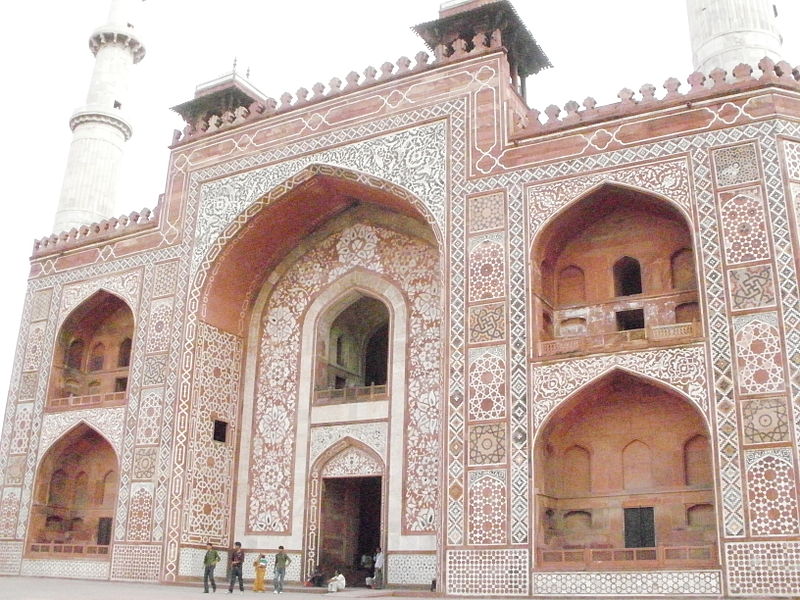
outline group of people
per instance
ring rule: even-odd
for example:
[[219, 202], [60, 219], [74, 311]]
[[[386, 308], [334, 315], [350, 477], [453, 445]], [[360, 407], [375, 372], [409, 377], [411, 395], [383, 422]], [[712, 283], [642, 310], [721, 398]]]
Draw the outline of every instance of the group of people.
[[[217, 588], [214, 573], [215, 568], [222, 558], [219, 553], [209, 541], [204, 558], [204, 593], [209, 593], [209, 585], [215, 593]], [[237, 580], [240, 591], [244, 593], [244, 585], [242, 577], [242, 571], [245, 555], [240, 542], [236, 542], [231, 557], [231, 563], [230, 580], [228, 592], [233, 593]], [[291, 559], [285, 551], [283, 546], [279, 546], [278, 551], [274, 557], [273, 576], [273, 593], [282, 593], [287, 566], [291, 563]], [[255, 571], [255, 578], [253, 584], [253, 591], [260, 592], [266, 592], [265, 582], [268, 560], [264, 554], [260, 554], [253, 564]]]
[[[361, 567], [374, 568], [374, 575], [366, 578], [367, 587], [378, 588], [383, 588], [384, 555], [381, 548], [377, 548], [374, 557], [368, 554], [362, 556]], [[221, 555], [214, 547], [212, 543], [208, 542], [203, 562], [204, 566], [204, 593], [209, 593], [209, 588], [215, 592], [217, 588], [214, 573], [216, 566], [221, 560]], [[242, 577], [242, 571], [245, 555], [240, 542], [235, 542], [231, 557], [231, 568], [228, 592], [233, 593], [237, 580], [240, 591], [244, 593], [244, 585]], [[282, 593], [287, 566], [291, 563], [291, 559], [285, 551], [283, 546], [279, 546], [274, 558], [273, 569], [273, 593]], [[260, 592], [266, 592], [265, 582], [267, 569], [269, 562], [265, 554], [261, 554], [253, 563], [255, 571], [255, 578], [253, 584], [253, 591]], [[333, 576], [327, 582], [328, 592], [334, 592], [344, 590], [346, 586], [346, 580], [340, 570], [336, 569]], [[321, 586], [324, 579], [319, 565], [309, 578], [308, 585]]]

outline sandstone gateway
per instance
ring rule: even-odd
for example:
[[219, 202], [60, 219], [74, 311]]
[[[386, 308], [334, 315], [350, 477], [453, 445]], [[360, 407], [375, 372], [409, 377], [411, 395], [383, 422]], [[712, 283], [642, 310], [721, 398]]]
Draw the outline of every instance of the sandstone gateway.
[[0, 573], [170, 583], [197, 578], [206, 541], [224, 549], [243, 541], [247, 579], [254, 556], [285, 546], [292, 560], [286, 578], [298, 582], [320, 568], [343, 567], [351, 581], [360, 576], [357, 558], [382, 546], [389, 587], [437, 586], [448, 595], [543, 596], [800, 596], [797, 438], [800, 433], [800, 235], [800, 72], [782, 60], [771, 4], [763, 0], [688, 1], [697, 73], [621, 94], [619, 103], [599, 107], [592, 99], [538, 112], [525, 105], [524, 82], [550, 63], [508, 1], [446, 2], [436, 20], [415, 27], [431, 51], [272, 100], [235, 73], [199, 87], [194, 98], [176, 107], [187, 123], [172, 145], [166, 189], [158, 207], [112, 219], [107, 203], [129, 126], [118, 107], [129, 68], [145, 55], [121, 0], [114, 0], [108, 23], [90, 39], [97, 63], [87, 105], [72, 116], [74, 136], [54, 235], [36, 242], [0, 452]]

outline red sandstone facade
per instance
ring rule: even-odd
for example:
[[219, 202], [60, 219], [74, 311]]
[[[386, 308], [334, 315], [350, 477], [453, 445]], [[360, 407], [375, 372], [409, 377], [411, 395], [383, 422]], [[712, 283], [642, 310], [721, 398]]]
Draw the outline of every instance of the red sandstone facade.
[[669, 79], [663, 99], [650, 86], [621, 92], [618, 105], [549, 107], [545, 117], [525, 107], [518, 80], [536, 60], [503, 39], [505, 31], [478, 31], [469, 39], [442, 39], [432, 62], [423, 54], [293, 96], [265, 100], [234, 76], [178, 108], [190, 123], [173, 145], [167, 187], [157, 209], [37, 241], [0, 452], [0, 573], [165, 582], [196, 578], [206, 540], [225, 547], [240, 539], [248, 553], [271, 552], [283, 544], [293, 557], [288, 579], [301, 580], [317, 565], [346, 567], [358, 578], [356, 557], [378, 544], [385, 549], [388, 585], [437, 585], [449, 595], [554, 596], [602, 595], [800, 596], [800, 518], [797, 494], [800, 381], [800, 235], [800, 74], [784, 63], [690, 76], [688, 92]]

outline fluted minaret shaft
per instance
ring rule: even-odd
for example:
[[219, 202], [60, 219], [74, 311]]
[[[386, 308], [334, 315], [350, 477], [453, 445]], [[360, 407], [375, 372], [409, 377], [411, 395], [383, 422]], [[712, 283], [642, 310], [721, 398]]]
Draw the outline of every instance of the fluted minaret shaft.
[[70, 120], [73, 136], [54, 226], [54, 233], [67, 231], [114, 215], [119, 168], [125, 143], [133, 132], [122, 111], [125, 104], [130, 67], [144, 57], [145, 49], [137, 37], [130, 21], [135, 0], [112, 0], [107, 23], [93, 32], [88, 43], [95, 56], [95, 63], [85, 105], [74, 112]]
[[687, 4], [694, 66], [695, 70], [706, 74], [718, 67], [732, 73], [734, 67], [742, 62], [755, 67], [764, 56], [780, 62], [782, 40], [778, 27], [776, 11], [773, 0], [687, 0]]

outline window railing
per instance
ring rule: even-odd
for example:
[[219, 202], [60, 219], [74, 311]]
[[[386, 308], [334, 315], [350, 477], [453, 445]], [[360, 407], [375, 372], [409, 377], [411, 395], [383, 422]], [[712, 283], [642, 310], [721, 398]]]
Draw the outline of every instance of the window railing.
[[659, 546], [648, 548], [585, 548], [563, 549], [538, 549], [539, 567], [546, 569], [598, 570], [613, 568], [619, 569], [648, 567], [655, 568], [702, 567], [716, 566], [718, 562], [714, 545], [680, 545], [678, 546]]
[[375, 385], [377, 386], [354, 387], [319, 389], [315, 391], [315, 401], [319, 404], [332, 404], [350, 402], [357, 402], [388, 399], [388, 390], [386, 385]]
[[128, 392], [113, 392], [111, 393], [62, 397], [48, 400], [47, 407], [48, 410], [63, 410], [79, 408], [87, 408], [117, 406], [125, 403]]
[[539, 356], [550, 356], [575, 352], [585, 352], [622, 345], [630, 342], [645, 341], [661, 342], [700, 337], [702, 329], [699, 322], [686, 322], [648, 327], [643, 329], [637, 329], [620, 331], [594, 335], [565, 337], [552, 340], [543, 341], [539, 343]]
[[77, 558], [84, 557], [88, 558], [107, 557], [110, 555], [110, 545], [86, 544], [62, 543], [36, 543], [30, 543], [28, 550], [31, 555], [43, 557]]

